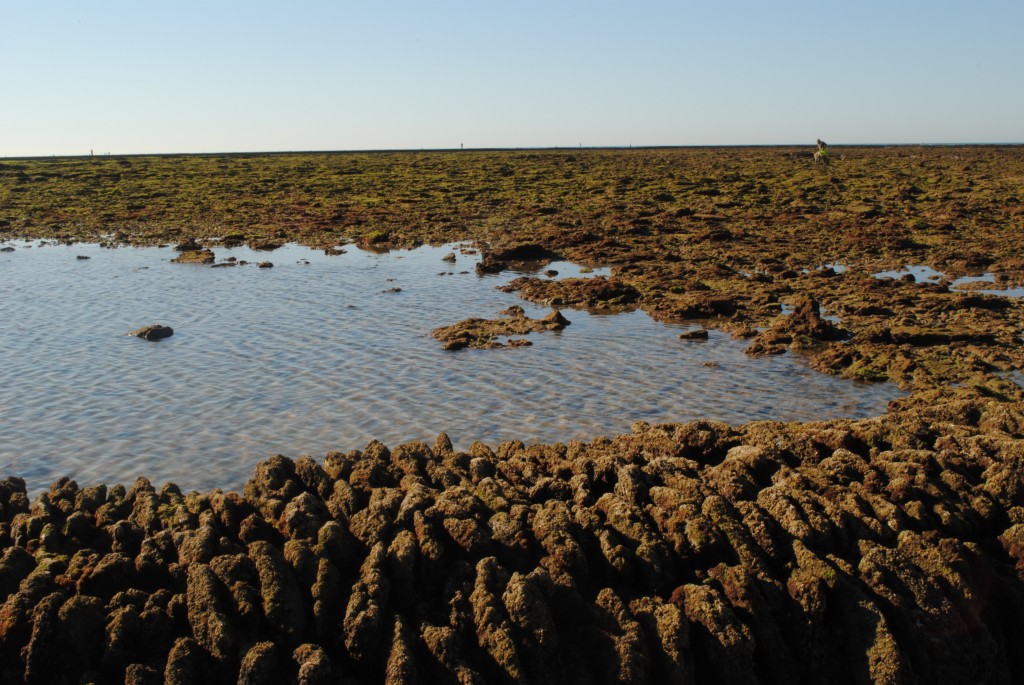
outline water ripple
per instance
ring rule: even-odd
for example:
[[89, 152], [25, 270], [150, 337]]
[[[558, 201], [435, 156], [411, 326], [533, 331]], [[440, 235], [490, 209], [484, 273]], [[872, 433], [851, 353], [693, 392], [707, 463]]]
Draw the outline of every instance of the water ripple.
[[[561, 332], [529, 336], [535, 345], [526, 349], [443, 352], [429, 330], [472, 316], [492, 318], [512, 304], [521, 304], [532, 317], [547, 311], [495, 290], [518, 273], [478, 278], [473, 272], [475, 257], [460, 255], [454, 268], [441, 260], [453, 247], [375, 254], [353, 249], [338, 257], [291, 246], [269, 253], [219, 249], [216, 256], [275, 263], [273, 270], [251, 265], [220, 269], [171, 263], [171, 249], [115, 249], [76, 244], [0, 253], [2, 365], [0, 369], [0, 474], [23, 476], [35, 491], [65, 473], [82, 483], [129, 482], [143, 474], [158, 484], [172, 480], [187, 489], [240, 488], [258, 460], [278, 452], [294, 456], [360, 448], [375, 437], [391, 445], [448, 432], [459, 449], [478, 439], [493, 445], [510, 438], [533, 442], [563, 442], [625, 432], [633, 420], [680, 421], [701, 417], [737, 423], [757, 419], [805, 420], [879, 414], [898, 393], [894, 386], [857, 384], [813, 372], [796, 354], [753, 360], [742, 353], [746, 343], [712, 331], [708, 342], [680, 342], [676, 335], [687, 327], [659, 324], [640, 312], [604, 317], [566, 311], [573, 324]], [[157, 321], [175, 328], [175, 336], [153, 344], [124, 335], [128, 330]], [[559, 278], [580, 274], [576, 265], [558, 263]]]

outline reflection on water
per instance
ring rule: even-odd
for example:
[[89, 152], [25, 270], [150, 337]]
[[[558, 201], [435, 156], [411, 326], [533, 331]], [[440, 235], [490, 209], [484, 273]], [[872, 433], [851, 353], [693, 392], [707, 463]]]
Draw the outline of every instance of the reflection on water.
[[[455, 265], [442, 260], [452, 246], [373, 255], [350, 246], [340, 257], [291, 246], [267, 254], [242, 248], [216, 251], [219, 260], [273, 261], [274, 269], [173, 264], [171, 249], [108, 249], [85, 245], [23, 248], [14, 251], [0, 253], [4, 362], [0, 371], [0, 475], [20, 475], [37, 491], [65, 473], [83, 484], [129, 482], [144, 474], [157, 485], [172, 480], [187, 489], [240, 488], [258, 461], [278, 452], [292, 457], [361, 448], [373, 437], [391, 446], [446, 431], [461, 450], [477, 438], [495, 447], [502, 441], [559, 442], [627, 432], [632, 420], [669, 421], [709, 418], [735, 423], [759, 419], [807, 420], [880, 414], [899, 391], [890, 384], [862, 385], [815, 373], [796, 355], [752, 359], [742, 353], [746, 343], [712, 331], [708, 342], [679, 341], [677, 333], [690, 327], [659, 324], [640, 312], [601, 316], [567, 310], [571, 325], [561, 332], [531, 335], [532, 348], [444, 352], [429, 330], [472, 316], [492, 318], [512, 304], [521, 304], [532, 317], [548, 312], [495, 289], [517, 275], [475, 276], [475, 257], [459, 253]], [[127, 331], [152, 322], [172, 326], [174, 337], [152, 343], [124, 335]], [[558, 278], [580, 275], [578, 266], [557, 262]]]

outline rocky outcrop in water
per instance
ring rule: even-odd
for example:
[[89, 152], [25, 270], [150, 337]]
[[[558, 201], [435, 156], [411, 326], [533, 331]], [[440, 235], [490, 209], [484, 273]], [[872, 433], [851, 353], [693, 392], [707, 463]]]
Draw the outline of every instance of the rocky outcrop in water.
[[548, 281], [531, 277], [518, 277], [507, 285], [498, 289], [504, 292], [517, 292], [523, 298], [529, 301], [556, 306], [562, 306], [593, 310], [621, 310], [634, 308], [641, 294], [634, 288], [615, 279], [608, 279], [602, 275], [590, 278], [568, 278], [556, 281]]
[[442, 343], [444, 350], [457, 350], [465, 348], [490, 349], [532, 345], [528, 340], [516, 339], [500, 342], [499, 337], [515, 335], [524, 335], [534, 332], [555, 331], [563, 329], [572, 323], [556, 310], [539, 319], [532, 319], [527, 316], [521, 306], [516, 305], [502, 312], [506, 317], [499, 319], [490, 319], [470, 318], [449, 326], [442, 327], [432, 330], [431, 335]]
[[758, 333], [745, 353], [753, 355], [778, 354], [784, 352], [789, 347], [809, 347], [825, 342], [842, 340], [849, 337], [848, 333], [821, 316], [819, 302], [811, 295], [802, 295], [796, 298], [792, 311], [789, 315], [777, 317], [769, 328]]
[[149, 341], [155, 341], [170, 337], [174, 332], [171, 327], [158, 324], [152, 324], [130, 331], [127, 335], [142, 338]]
[[214, 252], [210, 249], [191, 245], [183, 246], [179, 246], [179, 256], [171, 260], [172, 262], [179, 263], [208, 264], [213, 264], [216, 258]]
[[466, 452], [455, 451], [444, 434], [430, 447], [420, 443], [328, 454], [323, 461], [275, 457], [259, 465], [243, 493], [188, 493], [140, 479], [130, 487], [82, 486], [63, 478], [31, 503], [19, 478], [0, 481], [0, 681], [14, 683], [320, 683], [494, 682], [565, 683], [1021, 682], [1024, 669], [1024, 416], [1018, 404], [965, 397], [868, 420], [796, 425], [764, 421], [737, 427], [706, 421], [652, 426], [638, 422], [631, 435], [565, 445], [475, 444]]
[[481, 275], [498, 273], [512, 267], [529, 265], [541, 266], [560, 258], [558, 254], [541, 245], [533, 243], [519, 243], [513, 245], [485, 250], [475, 268], [477, 274]]

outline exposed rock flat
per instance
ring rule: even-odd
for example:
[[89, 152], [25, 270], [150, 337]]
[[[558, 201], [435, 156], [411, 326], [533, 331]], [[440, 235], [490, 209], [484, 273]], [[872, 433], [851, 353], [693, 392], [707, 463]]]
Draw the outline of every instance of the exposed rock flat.
[[808, 424], [755, 423], [737, 427], [705, 421], [652, 426], [638, 422], [631, 435], [566, 445], [474, 444], [468, 453], [454, 451], [444, 434], [435, 441], [328, 454], [322, 462], [278, 456], [260, 464], [242, 493], [183, 493], [171, 484], [157, 490], [142, 478], [129, 487], [84, 487], [64, 478], [30, 504], [19, 479], [0, 481], [0, 680], [7, 682], [355, 683], [458, 682], [580, 683], [1021, 682], [1024, 672], [1024, 415], [1015, 403], [954, 399], [940, 405], [876, 419]]
[[[949, 285], [957, 276], [988, 274], [999, 292], [1024, 285], [1023, 146], [893, 147], [839, 149], [828, 171], [812, 165], [807, 149], [763, 148], [233, 156], [228, 155], [0, 161], [3, 236], [124, 244], [177, 244], [182, 257], [213, 261], [212, 245], [270, 248], [292, 241], [328, 250], [351, 241], [373, 250], [470, 240], [479, 248], [481, 278], [512, 268], [537, 272], [555, 258], [613, 267], [607, 279], [514, 280], [508, 287], [530, 301], [572, 309], [641, 309], [662, 322], [691, 322], [749, 340], [752, 355], [800, 350], [821, 371], [867, 381], [893, 380], [910, 393], [879, 419], [819, 423], [637, 425], [632, 435], [565, 445], [479, 444], [460, 454], [443, 435], [433, 446], [370, 444], [361, 452], [264, 461], [243, 494], [182, 493], [141, 480], [128, 489], [59, 482], [31, 505], [20, 480], [0, 481], [0, 681], [16, 683], [410, 683], [864, 683], [1024, 683], [1024, 404], [1021, 300]], [[502, 337], [566, 325], [564, 321], [527, 319], [519, 309], [498, 320], [471, 319], [434, 331], [445, 345], [495, 347]], [[898, 274], [908, 265], [928, 265], [946, 277], [935, 282]]]

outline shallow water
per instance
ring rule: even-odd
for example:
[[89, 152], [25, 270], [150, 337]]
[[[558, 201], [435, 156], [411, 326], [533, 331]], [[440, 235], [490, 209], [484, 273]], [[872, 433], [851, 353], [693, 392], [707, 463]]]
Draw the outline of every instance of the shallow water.
[[[571, 325], [559, 333], [531, 334], [532, 348], [444, 352], [429, 331], [471, 316], [493, 318], [512, 304], [521, 304], [533, 318], [549, 312], [496, 289], [519, 273], [476, 277], [474, 256], [459, 254], [455, 265], [441, 261], [452, 247], [374, 254], [349, 247], [345, 255], [331, 256], [291, 245], [266, 254], [243, 249], [217, 250], [217, 256], [275, 263], [271, 270], [250, 265], [225, 268], [170, 263], [175, 254], [170, 248], [106, 249], [91, 245], [30, 247], [15, 243], [16, 251], [0, 253], [0, 348], [4, 349], [0, 377], [0, 475], [24, 476], [33, 492], [65, 474], [84, 484], [128, 482], [143, 474], [156, 485], [173, 480], [184, 489], [241, 488], [258, 461], [276, 453], [321, 458], [330, 450], [361, 449], [373, 437], [390, 446], [447, 432], [460, 450], [477, 438], [496, 448], [503, 439], [557, 443], [627, 432], [633, 419], [660, 422], [707, 418], [737, 423], [758, 419], [807, 420], [878, 415], [899, 392], [892, 384], [861, 384], [819, 374], [794, 354], [755, 359], [742, 354], [747, 343], [712, 331], [708, 342], [679, 341], [678, 333], [694, 326], [660, 324], [641, 312], [599, 316], [566, 309]], [[151, 343], [124, 334], [152, 322], [174, 327], [174, 337]], [[560, 278], [580, 274], [576, 265], [555, 263]]]
[[935, 283], [944, 278], [944, 274], [926, 265], [905, 265], [902, 269], [896, 270], [878, 272], [873, 274], [874, 277], [880, 279], [899, 279], [906, 275], [913, 275], [917, 282]]
[[[907, 274], [912, 274], [918, 282], [937, 283], [946, 277], [944, 273], [924, 265], [905, 265], [903, 269], [873, 273], [874, 278], [885, 279], [898, 279]], [[949, 290], [955, 292], [969, 292], [959, 287], [959, 286], [971, 283], [991, 283], [995, 286], [995, 274], [988, 272], [977, 276], [963, 276], [953, 280], [949, 285]], [[1024, 288], [1020, 287], [999, 289], [994, 287], [989, 289], [983, 288], [971, 289], [970, 292], [1003, 296], [1017, 299], [1024, 298]]]

